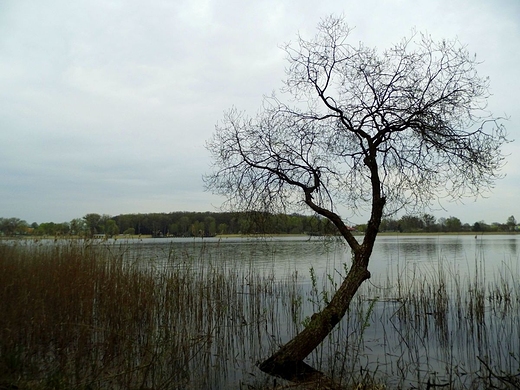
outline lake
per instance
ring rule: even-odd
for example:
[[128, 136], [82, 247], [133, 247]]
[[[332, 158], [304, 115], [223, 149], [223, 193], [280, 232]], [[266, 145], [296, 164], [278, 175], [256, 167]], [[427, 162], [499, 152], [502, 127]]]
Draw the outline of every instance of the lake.
[[[228, 266], [253, 267], [259, 272], [273, 270], [277, 278], [284, 278], [295, 272], [302, 275], [309, 274], [309, 270], [312, 266], [318, 275], [335, 274], [338, 269], [343, 269], [343, 264], [349, 264], [351, 257], [350, 250], [343, 241], [337, 238], [324, 239], [319, 237], [290, 236], [284, 237], [242, 238], [237, 237], [225, 238], [153, 238], [125, 240], [118, 240], [114, 243], [129, 245], [134, 252], [134, 257], [145, 258], [158, 265], [170, 266], [180, 259], [184, 260], [205, 256], [210, 264], [214, 259]], [[373, 279], [377, 280], [389, 277], [396, 278], [395, 271], [409, 276], [416, 271], [427, 272], [441, 264], [464, 277], [472, 278], [480, 272], [485, 276], [496, 275], [503, 265], [519, 267], [520, 249], [520, 235], [381, 235], [377, 239], [369, 266]]]
[[[475, 387], [493, 373], [520, 373], [520, 335], [518, 278], [520, 274], [520, 235], [381, 235], [377, 240], [369, 267], [372, 277], [361, 289], [348, 314], [329, 338], [307, 359], [311, 365], [342, 378], [354, 373], [369, 373], [390, 386], [414, 388], [432, 384], [455, 384], [461, 388]], [[222, 322], [211, 334], [226, 345], [226, 351], [216, 343], [208, 350], [204, 365], [195, 360], [191, 366], [195, 377], [206, 376], [210, 379], [202, 385], [211, 388], [247, 388], [271, 383], [272, 379], [262, 374], [255, 365], [300, 330], [308, 317], [323, 307], [345, 274], [350, 262], [350, 251], [340, 240], [303, 237], [277, 237], [273, 238], [212, 238], [119, 240], [112, 244], [130, 248], [129, 258], [145, 267], [152, 267], [159, 273], [180, 267], [203, 274], [217, 269], [238, 280], [233, 292], [244, 299], [236, 304], [241, 308]]]
[[[45, 380], [63, 384], [62, 388], [129, 389], [265, 389], [291, 385], [262, 373], [256, 366], [305, 327], [311, 315], [325, 306], [349, 269], [352, 254], [339, 238], [295, 237], [140, 239], [94, 240], [2, 240], [3, 307], [0, 330], [4, 332], [0, 361], [30, 380]], [[446, 387], [456, 389], [519, 388], [520, 359], [520, 235], [397, 235], [378, 236], [369, 268], [373, 276], [362, 285], [341, 323], [305, 361], [350, 388], [372, 382], [399, 389]]]

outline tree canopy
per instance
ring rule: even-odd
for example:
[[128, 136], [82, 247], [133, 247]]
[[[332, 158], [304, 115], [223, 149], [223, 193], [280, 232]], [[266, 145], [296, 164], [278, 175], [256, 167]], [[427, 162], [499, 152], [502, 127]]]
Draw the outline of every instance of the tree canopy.
[[375, 188], [385, 200], [387, 214], [403, 209], [409, 213], [429, 205], [433, 200], [447, 196], [453, 199], [481, 194], [492, 186], [504, 161], [500, 146], [507, 142], [504, 128], [499, 119], [486, 111], [486, 102], [489, 95], [489, 80], [476, 74], [478, 62], [458, 40], [435, 42], [429, 35], [414, 33], [383, 52], [362, 45], [349, 44], [350, 29], [341, 18], [328, 17], [319, 26], [317, 35], [309, 41], [299, 37], [296, 43], [284, 46], [289, 63], [283, 93], [289, 95], [290, 105], [273, 96], [267, 97], [259, 114], [251, 117], [233, 108], [225, 116], [208, 145], [215, 164], [215, 171], [206, 177], [206, 184], [215, 192], [227, 196], [232, 207], [242, 209], [265, 209], [299, 207], [304, 202], [316, 211], [316, 205], [332, 210], [342, 204], [354, 212], [371, 208]]

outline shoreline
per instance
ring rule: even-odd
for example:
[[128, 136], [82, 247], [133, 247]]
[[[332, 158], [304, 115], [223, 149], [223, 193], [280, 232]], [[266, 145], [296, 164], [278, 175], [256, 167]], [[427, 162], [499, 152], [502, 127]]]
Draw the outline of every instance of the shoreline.
[[[122, 234], [110, 238], [100, 237], [88, 238], [74, 235], [52, 236], [21, 235], [9, 236], [0, 236], [0, 240], [73, 240], [86, 239], [99, 241], [108, 240], [141, 239], [151, 239], [149, 238], [171, 239], [200, 238], [200, 236], [182, 237], [171, 236], [155, 237], [151, 235], [123, 235]], [[504, 235], [513, 236], [520, 235], [520, 231], [510, 232], [478, 232], [464, 231], [462, 232], [380, 232], [377, 236], [467, 236], [489, 236]], [[286, 233], [274, 234], [269, 233], [259, 234], [218, 234], [214, 236], [205, 236], [201, 238], [216, 238], [220, 239], [235, 238], [268, 237], [342, 237], [339, 235], [329, 235], [295, 234]], [[363, 237], [363, 232], [353, 232], [354, 237]]]

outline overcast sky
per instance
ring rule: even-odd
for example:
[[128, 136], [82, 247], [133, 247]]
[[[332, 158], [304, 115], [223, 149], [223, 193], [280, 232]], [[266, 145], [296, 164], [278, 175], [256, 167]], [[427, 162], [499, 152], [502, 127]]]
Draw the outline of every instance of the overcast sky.
[[[343, 14], [350, 26], [355, 27], [350, 39], [383, 49], [410, 33], [412, 28], [430, 33], [434, 39], [458, 37], [482, 62], [479, 73], [490, 77], [492, 94], [488, 107], [496, 114], [511, 117], [506, 124], [511, 139], [520, 139], [520, 1], [516, 0], [331, 0], [313, 1], [163, 0], [138, 1], [78, 0], [2, 0], [0, 9], [0, 217], [18, 217], [29, 222], [68, 221], [91, 212], [111, 214], [184, 211], [217, 211], [223, 200], [204, 191], [202, 175], [211, 170], [211, 161], [204, 146], [224, 112], [233, 106], [254, 114], [260, 106], [262, 96], [280, 88], [286, 62], [279, 45], [294, 39], [298, 32], [310, 39], [319, 20], [332, 13]], [[446, 210], [434, 211], [436, 217], [456, 216], [471, 224], [479, 220], [504, 222], [511, 214], [520, 220], [520, 142], [507, 145], [508, 163], [504, 170], [507, 175], [484, 200], [467, 199], [464, 204], [444, 204]]]

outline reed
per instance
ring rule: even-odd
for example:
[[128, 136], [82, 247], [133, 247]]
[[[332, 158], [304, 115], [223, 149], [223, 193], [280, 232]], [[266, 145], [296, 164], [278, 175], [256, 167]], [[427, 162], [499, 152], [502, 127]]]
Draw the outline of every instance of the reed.
[[[254, 365], [299, 331], [313, 312], [323, 306], [336, 288], [347, 268], [320, 275], [313, 267], [307, 275], [294, 274], [280, 279], [269, 267], [259, 271], [253, 262], [243, 264], [242, 255], [203, 246], [197, 253], [180, 251], [172, 246], [156, 257], [123, 242], [67, 241], [51, 242], [0, 242], [0, 387], [15, 386], [21, 389], [252, 389], [282, 388], [287, 385], [262, 374]], [[370, 281], [351, 304], [348, 314], [330, 336], [308, 359], [310, 364], [326, 372], [345, 389], [360, 388], [432, 388], [442, 385], [452, 389], [514, 388], [520, 368], [520, 297], [518, 265], [506, 263], [495, 278], [463, 277], [440, 258], [428, 270], [397, 271], [397, 277]]]
[[131, 262], [125, 245], [104, 245], [71, 241], [54, 244], [17, 243], [13, 245], [0, 244], [0, 299], [2, 303], [0, 355], [0, 383], [12, 383], [21, 388], [35, 389], [154, 388], [211, 388], [223, 373], [228, 361], [237, 357], [234, 353], [244, 337], [243, 327], [266, 325], [269, 319], [259, 301], [263, 295], [272, 295], [272, 277], [240, 274], [235, 269], [221, 269], [207, 264], [200, 268], [197, 259], [177, 257], [169, 259], [174, 263], [158, 272], [154, 267], [146, 267], [135, 257]]

